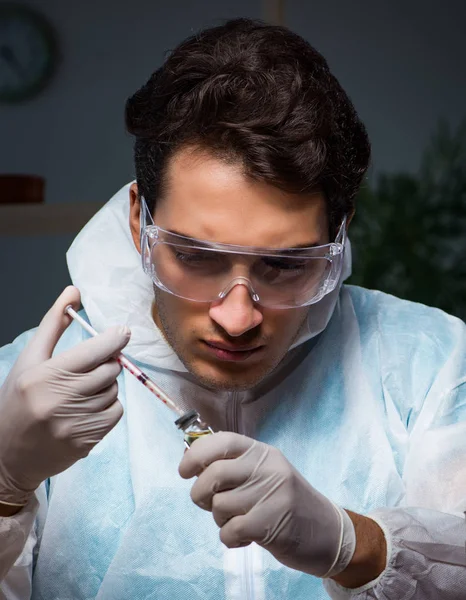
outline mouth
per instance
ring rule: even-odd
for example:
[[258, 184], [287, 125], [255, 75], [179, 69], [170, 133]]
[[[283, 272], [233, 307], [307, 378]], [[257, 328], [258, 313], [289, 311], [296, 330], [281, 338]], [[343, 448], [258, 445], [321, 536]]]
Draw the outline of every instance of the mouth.
[[265, 346], [243, 346], [239, 345], [237, 346], [226, 344], [223, 342], [210, 341], [202, 340], [203, 344], [207, 351], [213, 355], [218, 359], [224, 361], [230, 361], [234, 362], [239, 361], [243, 361], [254, 355], [258, 354]]

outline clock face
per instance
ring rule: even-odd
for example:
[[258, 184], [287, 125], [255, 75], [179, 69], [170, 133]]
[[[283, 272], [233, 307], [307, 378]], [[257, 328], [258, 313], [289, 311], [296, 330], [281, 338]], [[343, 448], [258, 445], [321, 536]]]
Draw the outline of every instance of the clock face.
[[52, 75], [56, 61], [56, 47], [54, 35], [50, 26], [40, 14], [28, 8], [16, 5], [0, 3], [0, 102], [6, 102], [11, 103], [24, 100], [32, 97], [41, 91]]

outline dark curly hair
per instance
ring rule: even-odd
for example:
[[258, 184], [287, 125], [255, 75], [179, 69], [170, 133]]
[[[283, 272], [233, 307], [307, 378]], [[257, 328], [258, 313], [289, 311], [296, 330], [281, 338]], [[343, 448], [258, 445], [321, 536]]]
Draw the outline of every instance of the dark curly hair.
[[234, 19], [222, 25], [204, 30], [181, 43], [141, 89], [128, 99], [125, 114], [127, 131], [135, 136], [135, 165], [139, 194], [144, 196], [153, 212], [156, 200], [163, 192], [163, 176], [167, 161], [181, 147], [193, 145], [210, 150], [218, 157], [241, 162], [245, 175], [291, 193], [302, 194], [320, 187], [326, 195], [332, 235], [344, 215], [353, 215], [354, 199], [370, 160], [370, 145], [366, 131], [347, 95], [330, 71], [324, 58], [304, 39], [285, 28], [247, 19]]

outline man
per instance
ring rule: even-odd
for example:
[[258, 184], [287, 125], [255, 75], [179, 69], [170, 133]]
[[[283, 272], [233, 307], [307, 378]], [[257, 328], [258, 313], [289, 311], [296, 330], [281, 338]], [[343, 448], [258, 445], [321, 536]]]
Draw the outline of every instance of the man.
[[[0, 351], [0, 432], [0, 550], [1, 592], [6, 599], [131, 598], [319, 599], [323, 598], [394, 599], [463, 598], [466, 592], [463, 511], [465, 507], [465, 330], [463, 322], [434, 309], [342, 284], [350, 271], [351, 256], [346, 231], [354, 211], [354, 198], [366, 170], [370, 152], [365, 129], [322, 57], [302, 39], [287, 30], [242, 19], [205, 31], [181, 44], [126, 105], [127, 128], [134, 136], [137, 182], [123, 188], [81, 232], [67, 256], [74, 287], [66, 289], [39, 326]], [[185, 453], [171, 412], [131, 375], [121, 371], [115, 358], [123, 348], [184, 410], [195, 409], [216, 433], [195, 441]], [[103, 334], [91, 339], [64, 312], [68, 304], [78, 307], [81, 300], [90, 323]]]

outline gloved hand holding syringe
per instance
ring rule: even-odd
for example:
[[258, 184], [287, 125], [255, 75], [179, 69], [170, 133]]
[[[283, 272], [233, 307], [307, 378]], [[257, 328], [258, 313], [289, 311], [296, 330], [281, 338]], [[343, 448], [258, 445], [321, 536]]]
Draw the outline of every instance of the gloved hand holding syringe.
[[[170, 397], [145, 373], [141, 370], [131, 361], [121, 353], [116, 358], [119, 363], [133, 375], [159, 399], [179, 416], [175, 422], [176, 426], [184, 432], [184, 443], [188, 449], [192, 442], [198, 438], [213, 433], [213, 430], [201, 420], [199, 414], [193, 410], [186, 412], [176, 405]], [[65, 312], [75, 320], [89, 333], [95, 337], [99, 333], [73, 309], [70, 304], [65, 308]]]

